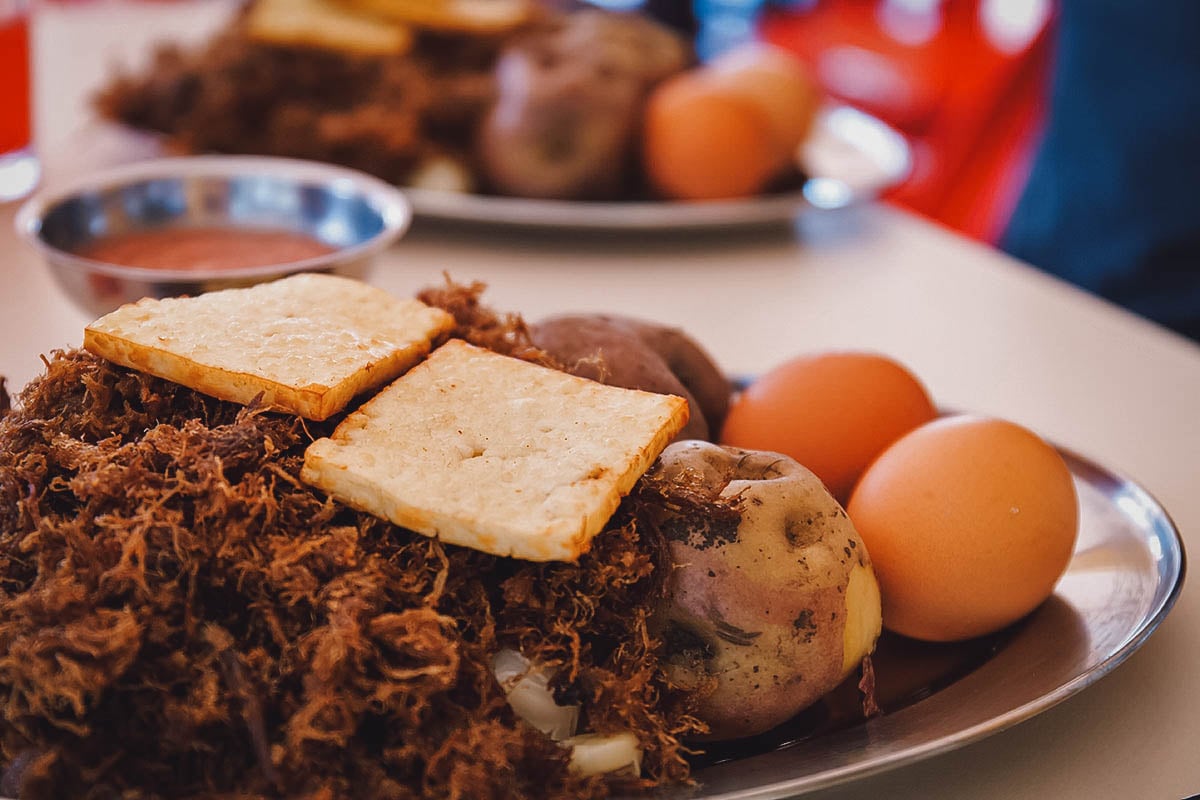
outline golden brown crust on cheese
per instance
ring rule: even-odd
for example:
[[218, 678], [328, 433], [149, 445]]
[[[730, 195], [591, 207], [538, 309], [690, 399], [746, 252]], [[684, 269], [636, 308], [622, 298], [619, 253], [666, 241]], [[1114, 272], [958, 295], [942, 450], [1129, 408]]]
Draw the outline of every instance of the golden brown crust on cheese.
[[389, 382], [428, 353], [432, 343], [454, 326], [450, 315], [412, 299], [396, 299], [381, 290], [348, 279], [316, 274], [294, 276], [268, 284], [211, 293], [194, 298], [147, 299], [125, 306], [93, 323], [84, 332], [84, 348], [113, 362], [171, 380], [217, 398], [247, 404], [261, 396], [262, 405], [322, 421], [344, 408], [354, 396]]
[[347, 5], [385, 20], [390, 20], [442, 32], [487, 35], [502, 34], [513, 30], [532, 20], [537, 9], [533, 0], [341, 0]]
[[252, 40], [270, 45], [317, 48], [365, 56], [388, 56], [403, 55], [411, 50], [414, 40], [413, 31], [405, 25], [359, 11], [347, 5], [327, 0], [258, 0], [250, 7], [245, 20], [246, 35]]
[[687, 421], [687, 402], [682, 398], [608, 386], [478, 348], [460, 340], [452, 340], [348, 417], [330, 438], [316, 441], [306, 451], [303, 479], [330, 493], [336, 500], [444, 541], [496, 554], [538, 561], [575, 561], [583, 554], [634, 484]]

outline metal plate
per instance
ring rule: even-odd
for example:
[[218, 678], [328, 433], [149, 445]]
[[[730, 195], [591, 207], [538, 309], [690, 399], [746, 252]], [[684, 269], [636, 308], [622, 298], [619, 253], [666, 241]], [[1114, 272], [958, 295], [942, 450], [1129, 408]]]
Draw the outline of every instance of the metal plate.
[[831, 734], [812, 738], [795, 745], [727, 761], [695, 772], [699, 787], [654, 795], [669, 800], [767, 800], [789, 798], [901, 766], [966, 745], [1037, 715], [1096, 682], [1139, 648], [1169, 612], [1184, 582], [1185, 556], [1182, 540], [1167, 512], [1142, 487], [1075, 454], [1061, 450], [1075, 478], [1080, 505], [1080, 529], [1075, 554], [1053, 597], [1014, 629], [994, 655], [956, 682], [901, 710]]
[[1137, 650], [1169, 612], [1183, 584], [1185, 556], [1181, 537], [1165, 510], [1142, 487], [1077, 455], [1062, 452], [1074, 476], [1080, 504], [1080, 529], [1075, 554], [1053, 597], [1019, 625], [990, 658], [954, 683], [907, 707], [856, 726], [773, 751], [739, 758], [698, 771], [699, 790], [663, 794], [693, 800], [762, 800], [791, 797], [918, 761], [968, 744], [1033, 717], [1093, 684]]
[[[645, 231], [748, 226], [790, 222], [799, 213], [843, 208], [873, 199], [908, 177], [912, 164], [910, 147], [904, 136], [874, 117], [843, 104], [822, 108], [815, 121], [813, 130], [796, 157], [808, 179], [797, 191], [728, 201], [682, 202], [627, 201], [599, 202], [537, 200], [402, 187], [418, 219], [451, 223], [524, 228], [612, 231]], [[73, 140], [69, 149], [83, 153], [82, 160], [99, 168], [161, 157], [170, 149], [162, 136], [103, 121], [94, 121]]]
[[696, 202], [575, 202], [536, 200], [405, 188], [418, 218], [521, 227], [638, 231], [747, 226], [790, 221], [799, 212], [842, 208], [877, 197], [906, 178], [911, 168], [911, 153], [905, 138], [876, 118], [845, 105], [823, 109], [814, 124], [814, 129], [797, 158], [809, 178], [798, 191], [739, 200]]

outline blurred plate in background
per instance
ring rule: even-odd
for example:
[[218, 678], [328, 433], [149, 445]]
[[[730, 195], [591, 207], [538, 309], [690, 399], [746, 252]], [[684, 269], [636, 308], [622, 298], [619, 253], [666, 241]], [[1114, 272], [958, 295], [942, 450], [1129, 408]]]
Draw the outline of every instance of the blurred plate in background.
[[525, 227], [641, 231], [743, 226], [785, 222], [805, 211], [841, 209], [874, 198], [907, 178], [912, 160], [906, 138], [879, 120], [845, 105], [826, 108], [817, 117], [813, 132], [797, 156], [807, 179], [799, 190], [744, 199], [696, 202], [634, 201], [591, 202], [540, 200], [405, 188], [417, 217], [444, 221]]
[[[876, 118], [846, 105], [823, 108], [815, 121], [813, 131], [796, 156], [808, 180], [796, 191], [732, 200], [693, 202], [641, 201], [594, 202], [539, 200], [401, 187], [411, 203], [415, 218], [460, 224], [474, 224], [521, 228], [587, 229], [599, 231], [662, 231], [788, 223], [798, 214], [839, 209], [874, 199], [906, 179], [911, 169], [911, 150], [905, 137]], [[70, 142], [69, 174], [164, 156], [170, 148], [161, 137], [99, 120], [81, 130]]]

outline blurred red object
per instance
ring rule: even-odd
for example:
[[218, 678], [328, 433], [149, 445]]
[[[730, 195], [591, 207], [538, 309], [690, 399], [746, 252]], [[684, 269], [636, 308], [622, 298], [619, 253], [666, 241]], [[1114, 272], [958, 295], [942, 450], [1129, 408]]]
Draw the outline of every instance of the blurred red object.
[[913, 148], [913, 174], [889, 198], [976, 238], [997, 242], [1024, 184], [1043, 121], [1054, 10], [1052, 0], [819, 0], [786, 8], [772, 7], [763, 17], [761, 37], [794, 52], [809, 64], [828, 93], [886, 121], [908, 136]]
[[0, 12], [0, 154], [6, 154], [28, 148], [31, 142], [31, 112], [29, 60], [29, 20], [26, 14], [18, 11], [5, 18], [4, 14]]

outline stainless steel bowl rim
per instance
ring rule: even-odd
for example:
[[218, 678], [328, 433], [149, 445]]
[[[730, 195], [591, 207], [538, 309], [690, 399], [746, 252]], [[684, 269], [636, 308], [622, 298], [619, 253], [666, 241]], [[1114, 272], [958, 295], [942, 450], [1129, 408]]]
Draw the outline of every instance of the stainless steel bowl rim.
[[[290, 273], [325, 268], [332, 262], [341, 262], [370, 256], [386, 248], [408, 229], [412, 220], [412, 208], [406, 196], [397, 187], [359, 171], [326, 163], [275, 157], [227, 155], [196, 155], [152, 159], [88, 174], [50, 191], [38, 194], [26, 201], [15, 216], [14, 225], [19, 236], [46, 258], [62, 266], [82, 272], [91, 272], [132, 280], [167, 282], [174, 280], [192, 281], [236, 277], [268, 277], [284, 270]], [[331, 253], [297, 261], [279, 262], [238, 269], [179, 270], [133, 267], [84, 257], [50, 244], [42, 238], [42, 224], [47, 214], [57, 206], [85, 193], [108, 190], [151, 180], [200, 177], [246, 177], [256, 175], [288, 178], [313, 185], [339, 183], [352, 184], [379, 214], [383, 224], [379, 233], [362, 243], [337, 249]]]

